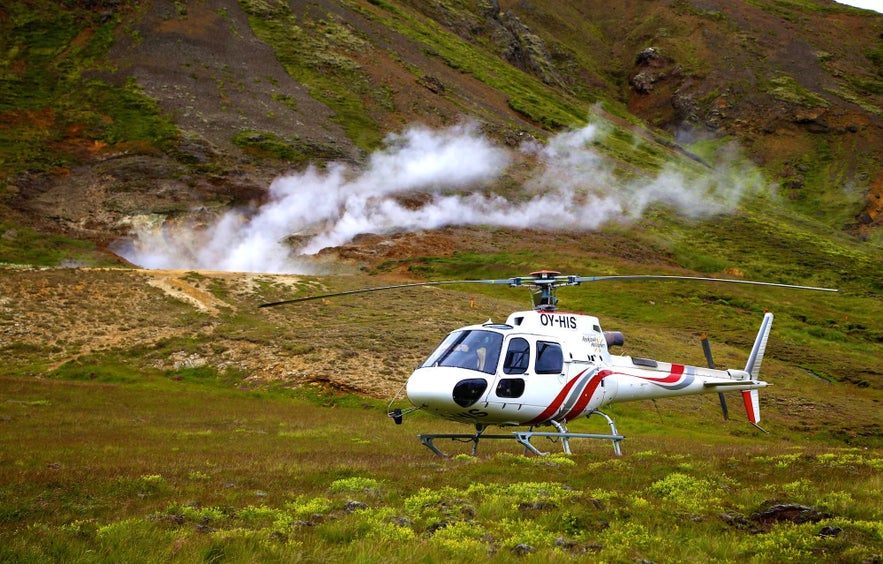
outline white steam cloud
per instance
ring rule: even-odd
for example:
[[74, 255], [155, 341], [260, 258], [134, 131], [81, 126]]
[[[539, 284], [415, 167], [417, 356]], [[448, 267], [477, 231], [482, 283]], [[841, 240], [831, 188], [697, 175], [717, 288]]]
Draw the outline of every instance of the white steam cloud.
[[529, 172], [518, 202], [481, 190], [504, 175], [519, 155], [483, 139], [474, 125], [462, 125], [443, 130], [413, 128], [387, 139], [386, 148], [371, 155], [367, 164], [359, 170], [335, 163], [322, 170], [312, 167], [303, 172], [278, 178], [269, 187], [268, 202], [255, 209], [229, 211], [212, 224], [198, 228], [167, 224], [159, 228], [137, 230], [131, 244], [119, 249], [121, 256], [142, 267], [286, 273], [304, 273], [312, 270], [304, 256], [315, 254], [323, 248], [344, 245], [361, 233], [385, 233], [433, 229], [448, 225], [488, 225], [516, 228], [569, 229], [595, 229], [610, 221], [637, 220], [652, 204], [665, 203], [692, 217], [732, 210], [744, 193], [756, 191], [761, 185], [754, 174], [735, 174], [730, 164], [699, 178], [688, 179], [674, 170], [664, 170], [653, 179], [629, 182], [617, 179], [610, 164], [591, 145], [601, 133], [595, 124], [557, 135], [545, 145], [533, 142], [520, 146], [520, 157], [536, 164]]

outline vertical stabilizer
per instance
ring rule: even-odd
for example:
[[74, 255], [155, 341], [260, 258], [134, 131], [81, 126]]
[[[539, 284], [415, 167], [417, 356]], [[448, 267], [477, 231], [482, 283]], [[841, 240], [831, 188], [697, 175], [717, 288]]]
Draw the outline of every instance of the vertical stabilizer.
[[747, 363], [745, 369], [751, 375], [753, 379], [757, 379], [767, 343], [771, 328], [774, 315], [770, 312], [766, 312]]
[[755, 390], [748, 390], [742, 391], [743, 400], [745, 404], [746, 412], [749, 421], [756, 426], [760, 420], [760, 414], [759, 395], [758, 390], [754, 389]]
[[[754, 380], [758, 379], [761, 365], [765, 351], [773, 320], [773, 314], [767, 311], [765, 314], [745, 368], [745, 371], [749, 373]], [[745, 406], [747, 417], [752, 424], [762, 430], [758, 425], [761, 418], [760, 413], [759, 394], [757, 389], [743, 391], [742, 395]]]

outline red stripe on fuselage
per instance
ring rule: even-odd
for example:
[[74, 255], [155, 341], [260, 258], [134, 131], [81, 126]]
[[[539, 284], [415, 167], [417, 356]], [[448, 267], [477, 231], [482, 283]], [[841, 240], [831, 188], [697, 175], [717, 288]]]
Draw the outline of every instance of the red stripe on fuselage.
[[649, 380], [656, 382], [669, 383], [673, 383], [678, 381], [684, 373], [685, 369], [685, 365], [676, 365], [672, 364], [671, 367], [671, 372], [666, 377], [659, 379], [650, 377], [640, 376], [641, 378]]
[[549, 420], [564, 402], [575, 384], [584, 373], [583, 371], [566, 383], [566, 384], [549, 406], [545, 409], [536, 417], [525, 424], [532, 425]]
[[564, 417], [565, 421], [569, 421], [574, 418], [579, 416], [588, 404], [598, 386], [605, 377], [614, 373], [608, 370], [604, 370], [598, 372], [585, 387], [574, 407]]

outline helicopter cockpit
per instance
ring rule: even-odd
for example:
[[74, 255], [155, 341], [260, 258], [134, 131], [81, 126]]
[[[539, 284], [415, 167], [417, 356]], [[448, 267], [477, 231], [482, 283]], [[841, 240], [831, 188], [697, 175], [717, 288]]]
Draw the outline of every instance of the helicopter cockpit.
[[502, 349], [503, 335], [494, 331], [471, 329], [465, 329], [450, 333], [420, 367], [451, 367], [475, 370], [489, 374], [494, 374], [496, 370]]

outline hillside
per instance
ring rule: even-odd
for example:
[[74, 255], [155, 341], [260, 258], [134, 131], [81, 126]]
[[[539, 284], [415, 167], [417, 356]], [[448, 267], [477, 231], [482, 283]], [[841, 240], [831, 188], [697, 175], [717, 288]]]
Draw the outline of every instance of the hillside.
[[[11, 0], [0, 4], [0, 558], [1, 562], [379, 561], [876, 562], [883, 560], [883, 323], [883, 16], [821, 0], [626, 0], [615, 2], [527, 0]], [[622, 354], [702, 366], [701, 335], [708, 333], [717, 368], [742, 368], [766, 310], [775, 314], [760, 376], [771, 384], [760, 393], [765, 433], [748, 424], [735, 392], [725, 419], [716, 393], [606, 406], [627, 440], [616, 457], [607, 441], [572, 440], [573, 455], [544, 438], [536, 444], [551, 456], [526, 456], [514, 441], [484, 441], [473, 457], [468, 443], [438, 443], [452, 458], [436, 457], [417, 440], [417, 433], [458, 433], [469, 427], [416, 411], [397, 426], [387, 416], [408, 376], [450, 330], [529, 308], [528, 291], [503, 285], [449, 285], [355, 294], [261, 309], [264, 302], [417, 281], [508, 278], [542, 269], [584, 276], [647, 274], [735, 278], [838, 288], [834, 293], [711, 282], [606, 280], [560, 289], [561, 310], [596, 314], [603, 329], [623, 332]], [[607, 423], [595, 416], [569, 422], [574, 433], [608, 432]]]
[[472, 117], [490, 138], [514, 148], [526, 136], [540, 139], [589, 122], [610, 124], [614, 131], [595, 145], [621, 174], [653, 174], [661, 159], [700, 159], [733, 140], [778, 191], [782, 206], [837, 230], [876, 241], [883, 178], [879, 168], [883, 106], [883, 16], [821, 0], [729, 2], [623, 2], [612, 8], [589, 2], [397, 2], [375, 1], [305, 2], [211, 0], [198, 2], [76, 2], [63, 9], [51, 2], [12, 2], [0, 11], [4, 48], [0, 160], [7, 241], [14, 226], [96, 242], [100, 248], [141, 222], [262, 200], [271, 178], [311, 163], [359, 163], [383, 145], [384, 136], [418, 124], [442, 128]]
[[[799, 296], [789, 316], [806, 324], [791, 360], [824, 378], [880, 388], [880, 371], [868, 359], [878, 354], [882, 251], [878, 226], [883, 104], [883, 16], [822, 1], [624, 2], [611, 7], [594, 3], [325, 1], [74, 2], [61, 6], [37, 0], [11, 3], [0, 9], [4, 60], [0, 97], [0, 163], [3, 177], [0, 262], [58, 267], [121, 265], [117, 252], [138, 264], [170, 269], [389, 275], [396, 278], [510, 276], [545, 266], [585, 274], [616, 272], [698, 273], [840, 287], [848, 297], [822, 306]], [[77, 336], [114, 333], [97, 318], [71, 313], [71, 332], [52, 345], [53, 315], [27, 338], [20, 325], [40, 307], [25, 301], [7, 312], [4, 350], [27, 352], [13, 371], [47, 371], [95, 351]], [[691, 289], [694, 302], [680, 294], [659, 318], [682, 331], [704, 330], [677, 313], [702, 302], [732, 312], [754, 298]], [[233, 364], [269, 379], [278, 362], [292, 362], [290, 350], [267, 362], [246, 366], [253, 347], [235, 338], [230, 364], [217, 351], [200, 358], [220, 371]], [[575, 306], [652, 327], [623, 297], [608, 303], [577, 297]], [[387, 393], [391, 386], [368, 382], [352, 387], [364, 393]], [[158, 337], [155, 331], [120, 345], [132, 351]], [[98, 295], [95, 311], [116, 311], [114, 300]], [[64, 298], [54, 314], [64, 317], [76, 298]], [[238, 316], [219, 305], [199, 314]], [[13, 296], [21, 273], [5, 272]], [[811, 354], [795, 355], [809, 337]], [[396, 379], [410, 358], [396, 363]], [[358, 277], [345, 284], [371, 285]]]
[[[839, 287], [872, 297], [880, 291], [881, 248], [877, 225], [880, 185], [883, 25], [881, 15], [822, 1], [755, 2], [623, 2], [613, 8], [560, 2], [289, 2], [260, 0], [138, 3], [89, 1], [66, 6], [37, 0], [10, 4], [0, 11], [4, 50], [0, 136], [3, 216], [0, 261], [51, 266], [120, 264], [109, 248], [140, 264], [186, 269], [326, 272], [395, 271], [410, 276], [446, 273], [424, 265], [428, 257], [485, 255], [487, 259], [458, 259], [457, 276], [484, 275], [490, 263], [505, 271], [554, 261], [556, 268], [660, 267]], [[583, 253], [560, 248], [561, 237], [579, 239]], [[603, 247], [612, 237], [627, 243]]]

